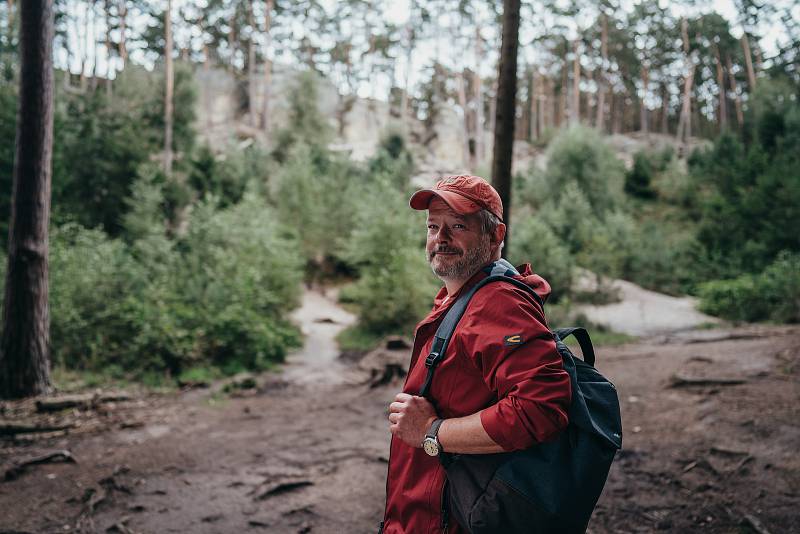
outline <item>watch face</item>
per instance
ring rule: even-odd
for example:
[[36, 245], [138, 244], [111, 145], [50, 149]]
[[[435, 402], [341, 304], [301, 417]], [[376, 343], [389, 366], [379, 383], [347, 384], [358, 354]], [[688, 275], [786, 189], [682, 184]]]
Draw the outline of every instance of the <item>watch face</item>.
[[439, 446], [434, 438], [426, 438], [423, 442], [423, 448], [426, 453], [431, 456], [437, 456], [439, 453]]

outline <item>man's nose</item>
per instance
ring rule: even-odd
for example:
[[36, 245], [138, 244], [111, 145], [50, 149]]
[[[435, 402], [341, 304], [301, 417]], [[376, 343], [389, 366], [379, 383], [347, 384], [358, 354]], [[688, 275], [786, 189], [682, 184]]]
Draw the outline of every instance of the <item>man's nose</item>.
[[451, 237], [451, 234], [448, 226], [442, 225], [439, 229], [435, 237], [437, 241], [449, 241]]

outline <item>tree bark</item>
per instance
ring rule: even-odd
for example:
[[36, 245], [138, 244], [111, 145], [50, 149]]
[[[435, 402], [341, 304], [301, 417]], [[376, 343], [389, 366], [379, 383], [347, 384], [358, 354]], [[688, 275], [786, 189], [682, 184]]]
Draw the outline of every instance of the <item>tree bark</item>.
[[[499, 64], [496, 118], [494, 136], [492, 175], [492, 182], [499, 194], [504, 208], [504, 221], [509, 230], [511, 223], [511, 176], [513, 152], [515, 117], [517, 70], [517, 57], [519, 38], [520, 8], [520, 0], [504, 0], [501, 53]], [[509, 236], [507, 232], [503, 254], [507, 258], [509, 251]]]
[[473, 168], [477, 168], [483, 162], [485, 154], [484, 120], [484, 111], [482, 82], [480, 74], [480, 65], [483, 54], [483, 42], [480, 30], [480, 26], [476, 23], [475, 50], [475, 64], [473, 72], [474, 106], [475, 104], [475, 139]]
[[128, 57], [126, 40], [127, 18], [127, 0], [119, 0], [119, 5], [120, 33], [119, 52], [123, 69], [127, 61]]
[[684, 18], [681, 22], [681, 30], [685, 60], [685, 67], [686, 71], [685, 75], [682, 105], [681, 113], [676, 134], [677, 140], [684, 145], [691, 135], [691, 94], [693, 85], [695, 66], [691, 54], [688, 36], [688, 21]]
[[737, 123], [740, 128], [743, 126], [743, 114], [741, 98], [738, 89], [735, 75], [732, 68], [732, 64], [729, 54], [726, 57], [726, 65], [732, 91], [734, 95], [734, 101]]
[[748, 79], [748, 83], [750, 87], [750, 93], [754, 90], [756, 86], [756, 82], [755, 73], [753, 67], [752, 56], [748, 38], [746, 33], [744, 33], [741, 38], [741, 41], [744, 54], [746, 68]]
[[167, 7], [165, 13], [165, 47], [164, 51], [165, 63], [165, 103], [164, 122], [165, 126], [164, 145], [164, 171], [167, 176], [171, 176], [173, 155], [172, 151], [173, 133], [173, 108], [174, 74], [172, 56], [172, 25], [171, 20], [172, 0], [167, 0]]
[[595, 127], [602, 132], [605, 131], [605, 106], [606, 78], [605, 70], [608, 62], [607, 23], [607, 15], [603, 14], [601, 20], [601, 48], [602, 64], [597, 76], [598, 86], [597, 105], [595, 123]]
[[3, 330], [0, 342], [0, 398], [17, 398], [46, 393], [50, 390], [49, 365], [48, 236], [50, 204], [53, 127], [53, 87], [52, 46], [54, 34], [53, 0], [27, 0], [20, 5], [20, 79], [10, 227], [3, 313]]
[[669, 94], [667, 84], [663, 82], [662, 87], [662, 112], [661, 121], [662, 119], [661, 130], [662, 134], [668, 135], [669, 127]]
[[556, 117], [556, 126], [560, 127], [568, 117], [568, 101], [567, 97], [568, 85], [568, 65], [566, 55], [565, 55], [563, 64], [561, 86], [559, 92], [559, 106], [558, 113]]
[[573, 44], [574, 51], [573, 66], [573, 80], [570, 111], [570, 125], [577, 125], [580, 121], [580, 67], [579, 44], [579, 40], [577, 37]]
[[642, 95], [640, 99], [640, 129], [645, 135], [649, 135], [648, 111], [646, 101], [647, 94], [649, 90], [649, 70], [644, 64], [641, 69], [641, 74], [643, 86]]
[[272, 72], [272, 61], [270, 57], [270, 51], [272, 43], [271, 30], [271, 26], [272, 20], [271, 16], [274, 0], [265, 0], [265, 22], [264, 33], [265, 39], [264, 62], [264, 82], [261, 126], [266, 136], [269, 136], [270, 128], [270, 115]]
[[248, 42], [248, 63], [247, 67], [248, 83], [248, 108], [250, 125], [254, 128], [258, 128], [258, 114], [256, 108], [256, 83], [255, 79], [256, 73], [256, 61], [255, 38], [256, 34], [255, 21], [253, 11], [253, 0], [247, 0], [247, 23], [250, 28], [250, 32]]
[[469, 140], [470, 138], [468, 109], [466, 91], [466, 78], [464, 72], [460, 72], [456, 75], [457, 79], [457, 94], [459, 105], [462, 111], [462, 163], [465, 167], [470, 165], [470, 157]]
[[7, 12], [8, 10], [7, 20], [8, 40], [9, 44], [12, 42], [14, 34], [14, 26], [15, 22], [14, 17], [14, 0], [7, 0]]
[[538, 111], [537, 107], [539, 98], [539, 82], [536, 74], [536, 67], [532, 67], [531, 71], [530, 86], [529, 118], [529, 137], [528, 135], [529, 141], [535, 141], [538, 137], [537, 127], [538, 123]]
[[106, 94], [110, 99], [112, 92], [111, 73], [113, 68], [111, 59], [112, 55], [111, 51], [112, 47], [111, 32], [111, 0], [105, 0], [104, 5], [106, 30], [105, 35], [106, 63], [106, 82], [105, 80]]
[[720, 131], [724, 130], [727, 125], [727, 114], [726, 91], [723, 68], [719, 48], [716, 44], [714, 47], [715, 61], [718, 90], [718, 123]]

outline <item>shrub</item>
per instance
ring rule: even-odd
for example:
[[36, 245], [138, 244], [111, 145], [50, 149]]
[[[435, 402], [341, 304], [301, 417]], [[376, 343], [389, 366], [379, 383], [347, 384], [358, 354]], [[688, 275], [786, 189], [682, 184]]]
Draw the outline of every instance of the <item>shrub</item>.
[[595, 129], [584, 127], [572, 127], [561, 132], [553, 141], [548, 151], [548, 161], [545, 175], [548, 188], [547, 195], [557, 200], [562, 196], [567, 185], [574, 183], [585, 196], [593, 212], [600, 216], [620, 205], [623, 200], [624, 166], [610, 147]]
[[387, 334], [410, 328], [431, 308], [433, 296], [440, 285], [427, 264], [424, 249], [425, 233], [424, 214], [407, 208], [407, 195], [399, 191], [386, 181], [377, 180], [364, 190], [364, 200], [358, 209], [353, 231], [342, 250], [343, 258], [358, 269], [360, 277], [356, 283], [341, 294], [340, 298], [357, 304], [360, 326], [375, 334]]
[[700, 309], [705, 312], [732, 320], [751, 321], [769, 320], [786, 323], [800, 322], [800, 254], [783, 252], [760, 274], [745, 274], [733, 279], [712, 281], [702, 284], [699, 289]]
[[518, 216], [514, 225], [512, 260], [515, 266], [525, 262], [530, 262], [534, 271], [543, 277], [550, 283], [552, 290], [551, 302], [556, 302], [571, 294], [574, 271], [574, 260], [567, 247], [541, 218], [534, 216]]
[[[336, 155], [314, 163], [311, 147], [299, 141], [292, 147], [288, 161], [278, 172], [272, 185], [272, 201], [282, 220], [292, 220], [303, 256], [313, 264], [313, 268], [320, 268], [327, 258], [337, 255], [342, 242], [346, 240], [353, 227], [360, 200], [366, 198], [360, 189], [364, 181], [362, 172], [355, 168], [347, 161]], [[375, 197], [367, 201], [373, 203], [381, 197]]]
[[268, 367], [283, 358], [288, 347], [299, 344], [299, 334], [285, 314], [298, 304], [303, 264], [287, 231], [277, 223], [274, 213], [253, 194], [246, 194], [241, 203], [220, 211], [212, 199], [197, 206], [190, 216], [187, 234], [176, 241], [167, 240], [153, 213], [160, 205], [158, 188], [144, 174], [133, 188], [142, 202], [140, 212], [130, 211], [126, 222], [135, 238], [129, 245], [96, 229], [87, 229], [73, 223], [53, 229], [51, 241], [51, 326], [54, 361], [69, 368], [99, 371], [112, 365], [140, 376], [165, 373], [176, 378], [184, 369], [213, 365], [227, 372]]
[[650, 156], [646, 152], [640, 151], [635, 154], [632, 168], [625, 174], [625, 183], [624, 188], [625, 192], [635, 197], [646, 199], [651, 199], [655, 197], [655, 192], [652, 186], [653, 177], [655, 173], [654, 166]]

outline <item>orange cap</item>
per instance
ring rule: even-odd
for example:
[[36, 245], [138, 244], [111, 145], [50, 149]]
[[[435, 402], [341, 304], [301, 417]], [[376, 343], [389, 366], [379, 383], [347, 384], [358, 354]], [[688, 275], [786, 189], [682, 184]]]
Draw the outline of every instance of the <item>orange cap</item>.
[[438, 181], [432, 189], [426, 189], [415, 192], [410, 199], [410, 206], [417, 210], [427, 210], [433, 196], [439, 197], [452, 209], [456, 212], [463, 215], [474, 213], [482, 208], [487, 210], [503, 221], [503, 209], [502, 202], [498, 193], [487, 181], [482, 178], [475, 176], [457, 175], [459, 176], [448, 176]]

